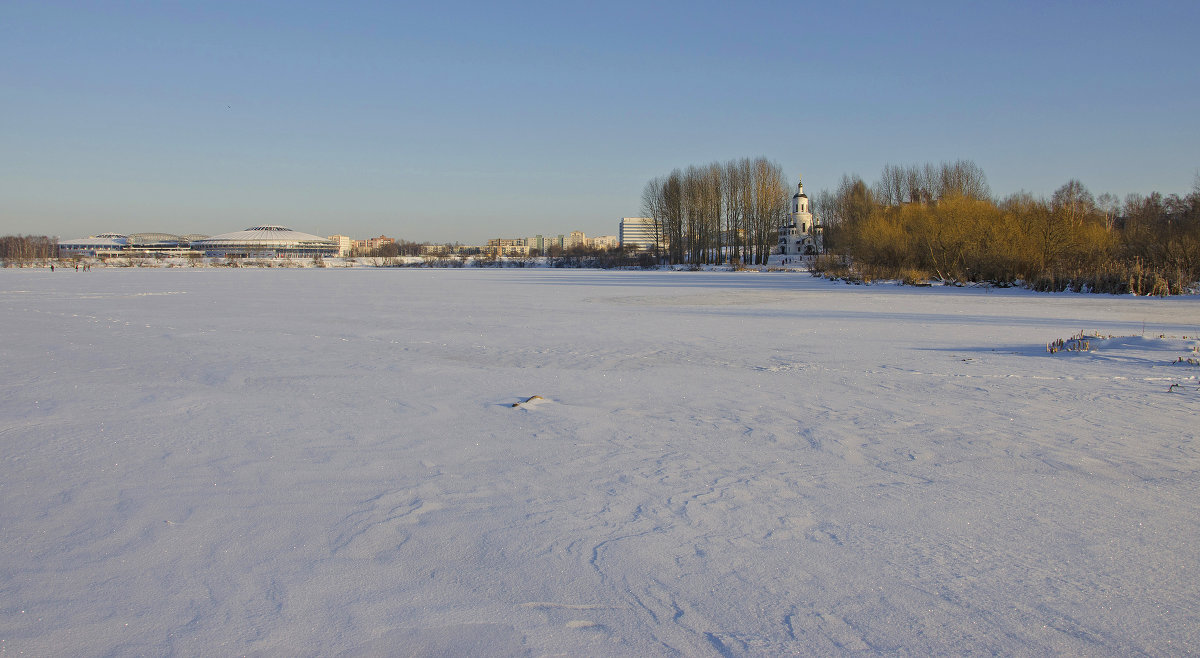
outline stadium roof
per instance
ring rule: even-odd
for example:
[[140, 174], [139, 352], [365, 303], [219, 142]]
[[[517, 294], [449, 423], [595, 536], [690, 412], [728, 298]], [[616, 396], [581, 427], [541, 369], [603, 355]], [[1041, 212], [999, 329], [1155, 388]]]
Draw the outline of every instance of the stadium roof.
[[259, 244], [266, 246], [319, 246], [334, 245], [333, 241], [326, 238], [306, 233], [295, 231], [287, 227], [275, 225], [262, 225], [248, 228], [244, 230], [216, 235], [209, 238], [194, 241], [192, 246], [207, 247], [216, 247], [232, 245]]

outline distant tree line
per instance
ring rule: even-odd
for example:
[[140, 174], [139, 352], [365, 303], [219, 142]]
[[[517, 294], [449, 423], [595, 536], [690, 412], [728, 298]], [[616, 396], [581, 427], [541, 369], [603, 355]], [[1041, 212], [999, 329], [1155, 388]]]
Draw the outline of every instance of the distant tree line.
[[57, 240], [46, 236], [20, 235], [0, 236], [0, 259], [7, 263], [49, 259], [57, 256]]
[[[566, 249], [556, 246], [549, 247], [541, 256], [550, 267], [559, 268], [628, 269], [640, 268], [647, 269], [659, 266], [658, 260], [651, 252], [636, 250], [623, 250], [619, 248], [605, 249], [578, 245]], [[519, 267], [534, 266], [536, 255], [528, 258], [510, 258], [506, 261]], [[505, 262], [493, 257], [475, 261], [481, 265], [504, 266]]]
[[761, 157], [756, 159], [746, 158], [674, 170], [670, 174], [648, 181], [642, 193], [642, 211], [646, 217], [654, 218], [660, 228], [656, 249], [669, 263], [718, 264], [733, 261], [763, 265], [778, 242], [778, 229], [786, 220], [789, 208], [788, 189], [780, 165]]
[[880, 180], [871, 186], [857, 176], [844, 176], [837, 189], [816, 194], [812, 204], [825, 229], [827, 255], [815, 261], [816, 269], [829, 275], [859, 278], [896, 278], [909, 281], [982, 282], [1005, 285], [1021, 282], [1034, 289], [1149, 294], [1179, 294], [1200, 280], [1200, 177], [1190, 195], [1128, 195], [1122, 203], [1111, 193], [1096, 197], [1078, 180], [1068, 181], [1046, 201], [1022, 192], [993, 200], [982, 170], [970, 161], [938, 165], [884, 168]]
[[396, 241], [384, 244], [380, 246], [357, 255], [372, 257], [392, 258], [402, 256], [420, 256], [422, 252], [422, 244], [405, 240], [396, 240]]

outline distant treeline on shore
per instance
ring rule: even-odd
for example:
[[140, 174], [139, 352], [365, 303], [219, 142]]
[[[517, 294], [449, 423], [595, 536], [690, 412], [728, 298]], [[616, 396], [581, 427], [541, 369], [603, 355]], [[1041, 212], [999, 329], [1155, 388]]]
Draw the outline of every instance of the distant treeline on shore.
[[6, 263], [17, 261], [46, 260], [57, 257], [57, 241], [47, 236], [19, 235], [10, 235], [8, 236], [0, 236], [0, 259]]
[[815, 270], [828, 276], [864, 280], [884, 278], [907, 281], [984, 282], [999, 285], [1022, 284], [1037, 290], [1067, 290], [1164, 295], [1185, 293], [1200, 281], [1200, 176], [1189, 195], [1130, 194], [1122, 200], [1109, 192], [1096, 197], [1077, 179], [1064, 184], [1046, 201], [1021, 192], [998, 199], [991, 197], [983, 171], [969, 161], [950, 164], [884, 168], [880, 180], [870, 186], [858, 176], [846, 175], [835, 190], [818, 193], [813, 204], [824, 229], [827, 254], [813, 263]]
[[[1200, 287], [1200, 175], [1189, 195], [1131, 194], [1122, 199], [1107, 192], [1096, 197], [1077, 179], [1062, 185], [1048, 200], [1021, 193], [993, 198], [982, 170], [971, 161], [935, 165], [885, 167], [878, 181], [870, 185], [857, 175], [845, 175], [836, 189], [820, 191], [811, 199], [818, 231], [823, 233], [825, 253], [807, 260], [814, 274], [851, 281], [894, 280], [917, 284], [930, 282], [1020, 285], [1043, 291], [1067, 290], [1147, 295], [1183, 294]], [[764, 266], [776, 243], [778, 228], [788, 220], [788, 198], [781, 167], [760, 157], [686, 168], [648, 182], [643, 193], [643, 209], [658, 228], [655, 248], [644, 250], [569, 248], [548, 249], [541, 260], [482, 254], [469, 257], [421, 254], [421, 245], [401, 240], [370, 252], [368, 265], [390, 267], [534, 266], [611, 268], [673, 266], [698, 268], [705, 265]], [[45, 236], [0, 236], [0, 259], [7, 266], [57, 258], [57, 241]], [[210, 265], [238, 266], [239, 262], [230, 258]]]
[[[117, 268], [140, 267], [158, 268], [189, 267], [307, 268], [346, 267], [408, 268], [419, 267], [444, 268], [476, 267], [481, 268], [511, 268], [534, 267], [611, 269], [653, 269], [661, 264], [651, 251], [607, 249], [580, 246], [547, 249], [545, 255], [503, 256], [493, 251], [470, 254], [398, 254], [392, 249], [382, 248], [370, 251], [370, 255], [333, 258], [311, 257], [206, 257], [196, 251], [187, 255], [148, 254], [139, 252], [93, 256], [74, 256], [59, 258], [54, 252], [52, 239], [41, 236], [8, 236], [0, 238], [0, 265], [7, 268], [70, 266], [84, 264], [96, 264]], [[41, 248], [47, 242], [51, 249]]]

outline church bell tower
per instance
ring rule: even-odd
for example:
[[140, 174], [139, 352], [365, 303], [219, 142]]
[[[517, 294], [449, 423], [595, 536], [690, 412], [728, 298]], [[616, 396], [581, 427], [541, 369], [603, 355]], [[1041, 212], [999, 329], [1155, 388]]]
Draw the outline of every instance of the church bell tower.
[[797, 191], [792, 198], [787, 224], [779, 228], [779, 250], [782, 255], [804, 255], [820, 253], [823, 247], [822, 227], [815, 224], [814, 217], [811, 211], [809, 199], [804, 192], [802, 179], [798, 179]]
[[801, 234], [808, 234], [813, 226], [813, 217], [809, 207], [809, 200], [803, 189], [802, 179], [798, 179], [797, 192], [793, 195], [791, 207], [792, 223], [796, 225]]

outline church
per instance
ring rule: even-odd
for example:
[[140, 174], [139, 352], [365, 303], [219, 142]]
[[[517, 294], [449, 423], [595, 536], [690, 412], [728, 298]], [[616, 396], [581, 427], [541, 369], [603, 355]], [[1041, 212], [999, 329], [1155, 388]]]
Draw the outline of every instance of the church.
[[784, 255], [810, 255], [820, 253], [823, 247], [823, 228], [815, 223], [809, 204], [809, 200], [803, 189], [802, 179], [799, 179], [797, 189], [797, 193], [793, 195], [790, 208], [788, 223], [779, 227], [779, 252]]

